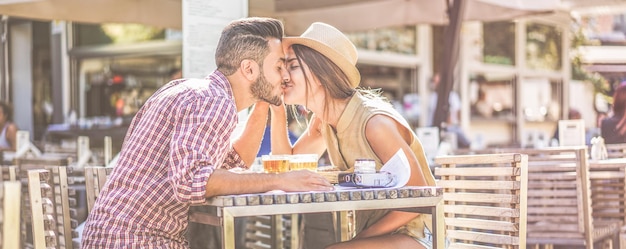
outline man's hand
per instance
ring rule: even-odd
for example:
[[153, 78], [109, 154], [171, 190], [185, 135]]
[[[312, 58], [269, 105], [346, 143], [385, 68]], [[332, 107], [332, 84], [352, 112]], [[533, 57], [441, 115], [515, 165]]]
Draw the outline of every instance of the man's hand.
[[222, 169], [216, 169], [208, 179], [206, 187], [206, 197], [224, 195], [261, 193], [273, 190], [280, 190], [288, 192], [305, 191], [328, 191], [333, 190], [332, 185], [322, 176], [314, 172], [306, 170], [293, 171], [277, 174], [259, 173], [243, 174], [235, 173]]
[[283, 180], [279, 185], [279, 189], [285, 191], [289, 192], [300, 191], [329, 191], [334, 189], [331, 183], [327, 179], [320, 175], [314, 172], [307, 170], [297, 170], [295, 171], [286, 172], [280, 174], [280, 178]]

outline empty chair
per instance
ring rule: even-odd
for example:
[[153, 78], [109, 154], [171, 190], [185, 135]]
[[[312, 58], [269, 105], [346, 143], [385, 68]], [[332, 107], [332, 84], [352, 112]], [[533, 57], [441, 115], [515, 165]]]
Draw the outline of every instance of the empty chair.
[[10, 166], [6, 165], [8, 166], [0, 166], [0, 182], [5, 181], [14, 181], [18, 179], [17, 174], [17, 166], [12, 165]]
[[28, 186], [28, 170], [45, 169], [52, 166], [56, 166], [67, 167], [68, 159], [53, 159], [47, 158], [43, 159], [39, 158], [19, 158], [14, 160], [15, 166], [17, 169], [17, 177], [22, 183], [22, 221], [21, 225], [22, 237], [24, 240], [24, 247], [28, 248], [33, 247], [33, 231], [32, 222], [33, 216], [31, 212], [31, 204]]
[[527, 156], [519, 154], [477, 154], [471, 155], [436, 157], [435, 162], [439, 165], [435, 170], [435, 175], [441, 178], [436, 185], [444, 188], [444, 210], [447, 235], [451, 243], [451, 248], [526, 248], [526, 206], [527, 184]]
[[75, 229], [78, 225], [75, 215], [75, 198], [70, 198], [67, 178], [67, 167], [49, 166], [44, 169], [28, 170], [28, 182], [30, 207], [32, 218], [32, 243], [35, 248], [75, 248], [72, 239], [78, 235]]
[[589, 166], [587, 158], [587, 149], [584, 145], [574, 147], [555, 147], [540, 149], [527, 149], [515, 150], [520, 153], [528, 154], [528, 170], [529, 174], [528, 193], [528, 226], [527, 243], [535, 245], [558, 245], [567, 247], [580, 246], [591, 249], [606, 244], [616, 247], [619, 229], [621, 221], [599, 220], [594, 221], [592, 205], [593, 206]]
[[605, 144], [607, 151], [608, 158], [626, 158], [626, 143], [621, 143], [617, 144]]
[[292, 238], [292, 232], [297, 234], [298, 230], [297, 226], [292, 228], [292, 220], [298, 220], [297, 214], [293, 215], [255, 216], [245, 218], [242, 222], [245, 222], [245, 246], [250, 249], [271, 248], [275, 247], [289, 249], [289, 248], [294, 249], [299, 247], [291, 242], [295, 242]]
[[32, 239], [32, 245], [35, 249], [52, 248], [57, 248], [58, 241], [54, 218], [54, 206], [53, 202], [54, 196], [52, 193], [53, 187], [50, 183], [50, 172], [46, 170], [30, 170], [28, 173], [28, 184], [31, 215]]

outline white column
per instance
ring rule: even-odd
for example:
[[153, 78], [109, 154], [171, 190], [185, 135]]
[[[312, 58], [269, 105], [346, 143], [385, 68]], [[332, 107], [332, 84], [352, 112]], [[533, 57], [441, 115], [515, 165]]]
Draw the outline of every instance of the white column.
[[183, 34], [183, 52], [182, 57], [183, 63], [182, 68], [184, 78], [202, 78], [206, 76], [216, 68], [215, 59], [215, 49], [218, 43], [221, 32], [224, 27], [233, 20], [248, 16], [248, 0], [232, 0], [228, 1], [210, 0], [182, 0]]
[[10, 25], [10, 41], [11, 47], [10, 64], [11, 66], [10, 81], [13, 87], [12, 91], [14, 111], [13, 118], [19, 129], [28, 131], [30, 134], [34, 134], [33, 121], [32, 88], [33, 90], [32, 55], [33, 48], [32, 45], [32, 37], [33, 31], [31, 22], [24, 22]]
[[429, 89], [430, 79], [433, 75], [433, 57], [432, 30], [432, 26], [428, 25], [418, 25], [417, 28], [418, 35], [417, 36], [417, 55], [421, 63], [418, 69], [418, 91], [420, 98], [420, 113], [419, 126], [424, 127], [428, 125], [427, 123], [429, 112], [428, 105], [429, 101], [428, 99], [430, 90]]
[[561, 69], [562, 77], [562, 99], [561, 105], [562, 107], [561, 118], [566, 118], [568, 114], [570, 106], [570, 97], [571, 71], [571, 60], [570, 56], [571, 40], [571, 33], [568, 28], [570, 24], [569, 22], [564, 25], [557, 26], [558, 29], [560, 29], [562, 42], [561, 48], [562, 71]]
[[525, 76], [526, 69], [526, 44], [527, 34], [526, 30], [527, 22], [522, 20], [517, 20], [515, 29], [516, 31], [515, 39], [516, 37], [515, 48], [516, 60], [515, 64], [516, 72], [517, 72], [516, 76], [515, 89], [516, 101], [513, 106], [516, 106], [515, 121], [514, 127], [516, 127], [516, 133], [517, 141], [521, 143], [525, 138], [523, 137], [524, 133], [523, 131], [525, 128], [525, 121], [523, 109], [521, 101], [522, 89], [522, 82]]
[[[182, 0], [183, 34], [182, 70], [184, 78], [203, 78], [216, 69], [215, 56], [215, 50], [220, 38], [221, 32], [225, 26], [234, 20], [248, 16], [248, 0], [232, 0], [228, 1], [210, 0]], [[239, 113], [239, 122], [232, 137], [238, 137], [244, 128], [247, 121], [247, 109]]]

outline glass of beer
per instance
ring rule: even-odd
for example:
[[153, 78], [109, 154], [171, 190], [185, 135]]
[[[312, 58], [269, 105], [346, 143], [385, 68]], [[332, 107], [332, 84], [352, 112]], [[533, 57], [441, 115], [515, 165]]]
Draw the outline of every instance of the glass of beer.
[[316, 154], [299, 154], [295, 155], [292, 155], [291, 159], [290, 160], [290, 169], [293, 170], [300, 170], [304, 169], [309, 170], [315, 172], [317, 171], [318, 163], [318, 155]]
[[288, 156], [286, 155], [263, 155], [261, 159], [262, 159], [262, 163], [264, 168], [265, 173], [278, 173], [285, 172], [289, 171], [290, 167], [290, 161]]

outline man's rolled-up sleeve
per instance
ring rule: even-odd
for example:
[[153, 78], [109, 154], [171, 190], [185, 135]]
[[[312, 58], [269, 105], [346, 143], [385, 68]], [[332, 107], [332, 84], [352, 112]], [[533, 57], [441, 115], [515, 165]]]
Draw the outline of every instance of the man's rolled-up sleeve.
[[237, 168], [237, 167], [246, 169], [250, 167], [245, 163], [241, 157], [232, 146], [230, 146], [230, 150], [227, 155], [224, 161], [222, 168], [227, 169]]

